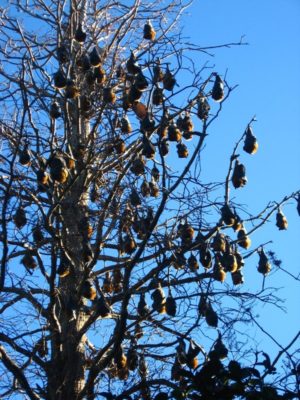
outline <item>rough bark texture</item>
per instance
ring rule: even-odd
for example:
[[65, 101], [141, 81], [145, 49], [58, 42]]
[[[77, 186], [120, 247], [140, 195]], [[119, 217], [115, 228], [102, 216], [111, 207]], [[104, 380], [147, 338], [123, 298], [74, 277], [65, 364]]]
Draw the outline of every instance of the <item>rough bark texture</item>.
[[[59, 208], [60, 217], [62, 228], [62, 240], [64, 249], [71, 262], [72, 273], [60, 280], [59, 293], [55, 307], [60, 329], [60, 341], [58, 342], [54, 335], [52, 350], [52, 372], [48, 392], [52, 400], [77, 399], [85, 384], [85, 335], [78, 335], [88, 317], [84, 309], [85, 302], [80, 291], [83, 281], [87, 278], [86, 274], [83, 248], [86, 241], [86, 234], [82, 230], [81, 224], [86, 215], [86, 209], [89, 197], [88, 188], [86, 184], [87, 172], [82, 170], [77, 179], [66, 193], [66, 195]], [[75, 100], [69, 110], [69, 117], [72, 122], [69, 140], [71, 151], [75, 153], [79, 143], [84, 141], [88, 135], [89, 129], [88, 121], [79, 117]], [[81, 169], [84, 159], [77, 163], [77, 173]]]

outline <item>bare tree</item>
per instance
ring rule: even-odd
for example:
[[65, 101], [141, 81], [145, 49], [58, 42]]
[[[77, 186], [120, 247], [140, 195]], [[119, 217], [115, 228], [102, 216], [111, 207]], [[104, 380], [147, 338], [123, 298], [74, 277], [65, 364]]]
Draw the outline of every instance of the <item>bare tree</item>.
[[[270, 203], [254, 216], [229, 195], [248, 183], [241, 150], [254, 155], [259, 145], [252, 128], [254, 119], [245, 123], [245, 130], [237, 141], [229, 158], [228, 170], [222, 182], [203, 182], [201, 175], [201, 154], [208, 139], [209, 129], [222, 111], [222, 106], [234, 88], [218, 73], [205, 66], [197, 69], [192, 60], [193, 51], [204, 52], [208, 50], [185, 42], [177, 23], [190, 2], [182, 0], [132, 1], [88, 0], [12, 0], [1, 12], [0, 27], [1, 169], [1, 240], [3, 244], [1, 263], [0, 331], [1, 399], [21, 398], [58, 400], [74, 399], [185, 398], [196, 399], [227, 398], [294, 398], [299, 390], [299, 366], [296, 353], [291, 351], [299, 340], [299, 333], [287, 346], [280, 346], [277, 359], [271, 361], [267, 354], [252, 351], [251, 368], [242, 366], [246, 337], [237, 326], [257, 322], [251, 312], [252, 302], [277, 303], [276, 293], [266, 287], [257, 293], [243, 292], [243, 268], [248, 256], [258, 257], [258, 271], [265, 277], [271, 270], [271, 261], [281, 267], [275, 254], [268, 249], [268, 242], [251, 249], [251, 235], [275, 214], [278, 229], [286, 230], [288, 224], [281, 207], [292, 198], [299, 202], [299, 191]], [[286, 359], [286, 372], [276, 375], [274, 371], [284, 355]], [[232, 360], [224, 364], [229, 348]]]

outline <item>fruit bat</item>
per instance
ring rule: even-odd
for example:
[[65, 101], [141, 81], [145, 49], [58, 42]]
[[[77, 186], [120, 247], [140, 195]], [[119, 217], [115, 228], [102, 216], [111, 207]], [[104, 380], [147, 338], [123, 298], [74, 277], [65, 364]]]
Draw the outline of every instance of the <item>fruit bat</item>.
[[137, 90], [142, 91], [146, 90], [148, 86], [148, 83], [146, 78], [143, 74], [142, 72], [139, 72], [136, 77], [134, 81], [134, 85]]
[[149, 197], [151, 193], [151, 191], [149, 183], [144, 179], [141, 185], [141, 193], [143, 197]]
[[144, 174], [145, 168], [145, 164], [144, 159], [138, 158], [134, 160], [130, 169], [132, 173], [133, 173], [137, 176]]
[[169, 125], [168, 130], [168, 139], [171, 141], [175, 142], [179, 142], [181, 140], [181, 136], [182, 136], [180, 131], [177, 126], [173, 123], [174, 124]]
[[26, 224], [27, 223], [27, 219], [26, 214], [24, 209], [21, 204], [16, 211], [16, 212], [13, 217], [14, 222], [17, 228], [19, 229], [23, 228]]
[[244, 277], [242, 271], [238, 270], [237, 271], [231, 274], [233, 284], [236, 285], [243, 284], [244, 282]]
[[208, 302], [206, 311], [205, 316], [206, 321], [209, 326], [214, 327], [216, 328], [218, 325], [218, 316], [216, 312], [213, 309], [210, 302]]
[[70, 273], [70, 266], [67, 260], [63, 259], [62, 259], [59, 266], [57, 270], [57, 272], [60, 278], [63, 278], [69, 275]]
[[75, 33], [74, 37], [77, 42], [81, 44], [85, 42], [87, 35], [85, 31], [83, 29], [82, 24], [79, 24], [75, 32]]
[[102, 61], [100, 56], [98, 47], [96, 46], [95, 45], [89, 55], [91, 65], [95, 67], [97, 67], [101, 64], [101, 60]]
[[149, 114], [147, 114], [145, 118], [141, 121], [141, 123], [140, 127], [142, 132], [151, 133], [154, 131], [155, 127], [155, 122]]
[[198, 355], [202, 350], [201, 346], [191, 339], [190, 342], [187, 354], [187, 364], [190, 368], [195, 369], [198, 365], [198, 361], [197, 357]]
[[57, 48], [57, 56], [59, 63], [65, 63], [69, 61], [69, 53], [67, 47], [64, 45], [62, 45]]
[[160, 64], [158, 60], [157, 62], [153, 68], [153, 83], [157, 83], [163, 81], [164, 75], [164, 74], [160, 66]]
[[67, 169], [66, 167], [66, 163], [63, 157], [56, 155], [49, 159], [50, 173], [51, 179], [57, 181], [60, 183], [65, 183], [67, 179], [69, 174]]
[[151, 142], [145, 135], [143, 138], [143, 149], [142, 153], [145, 157], [149, 159], [153, 159], [155, 155], [155, 151], [156, 151], [155, 147]]
[[210, 109], [210, 106], [205, 96], [201, 95], [198, 100], [197, 105], [198, 106], [197, 111], [197, 115], [201, 120], [205, 120], [208, 118]]
[[164, 100], [163, 91], [163, 89], [156, 87], [153, 92], [152, 97], [152, 101], [153, 105], [158, 106], [162, 104]]
[[231, 251], [227, 251], [222, 257], [221, 261], [224, 268], [226, 272], [231, 272], [231, 273], [235, 272], [238, 268], [238, 265], [236, 257]]
[[171, 294], [170, 293], [166, 300], [166, 313], [170, 316], [175, 317], [176, 315], [176, 302], [174, 298], [173, 298]]
[[251, 126], [248, 126], [245, 132], [245, 139], [243, 149], [246, 152], [250, 154], [254, 154], [257, 152], [258, 148], [258, 143], [256, 138], [253, 133]]
[[163, 140], [159, 145], [160, 152], [163, 157], [167, 156], [169, 152], [169, 143], [165, 140]]
[[100, 295], [98, 300], [97, 303], [97, 313], [103, 318], [110, 314], [111, 310], [109, 306], [105, 300], [104, 296]]
[[155, 39], [156, 33], [150, 21], [148, 21], [144, 26], [143, 34], [143, 38], [147, 40], [153, 41]]
[[280, 230], [286, 230], [288, 227], [288, 223], [287, 219], [281, 210], [278, 210], [277, 214], [276, 215], [276, 225], [279, 229]]
[[150, 183], [149, 181], [150, 192], [150, 196], [154, 197], [158, 197], [159, 195], [159, 188], [156, 182], [152, 181]]
[[143, 93], [142, 91], [137, 89], [135, 85], [132, 85], [129, 91], [128, 96], [128, 100], [129, 104], [131, 104], [139, 100], [141, 97]]
[[228, 204], [225, 204], [221, 209], [221, 213], [222, 219], [227, 226], [233, 226], [235, 222], [236, 218], [236, 216], [230, 208]]
[[65, 92], [66, 98], [70, 99], [74, 99], [78, 97], [80, 93], [78, 88], [75, 84], [73, 80], [68, 80], [67, 83], [65, 90]]
[[106, 103], [111, 103], [111, 104], [115, 103], [116, 99], [116, 95], [111, 87], [106, 87], [108, 88], [103, 88], [103, 102]]
[[135, 251], [137, 246], [135, 241], [131, 235], [126, 235], [124, 239], [124, 240], [123, 244], [125, 253], [130, 254], [131, 254]]
[[182, 143], [178, 143], [180, 144], [177, 144], [177, 153], [179, 158], [187, 158], [189, 154], [188, 149], [186, 145]]
[[113, 291], [113, 287], [111, 278], [108, 270], [105, 274], [105, 277], [103, 281], [102, 291], [105, 293], [111, 293]]
[[163, 80], [163, 85], [164, 89], [168, 90], [169, 91], [173, 91], [174, 87], [176, 83], [176, 80], [174, 76], [170, 71], [168, 66], [167, 65], [167, 69], [164, 75]]
[[131, 133], [132, 129], [130, 122], [127, 116], [126, 115], [121, 119], [120, 124], [121, 132], [127, 134]]
[[31, 251], [30, 250], [26, 250], [25, 254], [22, 258], [21, 261], [25, 268], [30, 270], [31, 269], [35, 269], [37, 266], [37, 264], [33, 256]]
[[67, 80], [64, 75], [63, 72], [59, 69], [53, 76], [53, 80], [55, 88], [60, 89], [65, 89], [67, 85]]
[[36, 225], [32, 231], [33, 240], [38, 244], [44, 240], [44, 236], [42, 231], [40, 227], [37, 224], [37, 227]]
[[139, 119], [143, 120], [147, 117], [148, 113], [148, 109], [147, 108], [143, 103], [139, 102], [135, 102], [132, 104], [132, 108], [134, 112]]
[[50, 111], [49, 113], [51, 118], [57, 119], [58, 118], [62, 115], [61, 110], [61, 109], [58, 103], [54, 101], [51, 105], [50, 107]]
[[247, 249], [251, 246], [251, 240], [247, 235], [247, 233], [245, 229], [244, 228], [239, 230], [237, 236], [238, 244], [239, 246], [244, 248]]
[[271, 264], [268, 259], [263, 249], [262, 248], [259, 252], [259, 256], [258, 271], [259, 272], [263, 274], [265, 277], [271, 270]]
[[219, 102], [223, 100], [224, 96], [224, 83], [220, 76], [217, 74], [216, 73], [215, 80], [212, 90], [212, 98], [217, 102]]
[[165, 311], [165, 306], [166, 300], [165, 295], [160, 283], [159, 282], [158, 286], [151, 295], [151, 297], [153, 300], [152, 306], [154, 310], [160, 313], [164, 313]]
[[78, 68], [82, 69], [82, 71], [86, 73], [86, 72], [90, 71], [91, 65], [90, 59], [88, 55], [87, 54], [83, 54], [77, 59], [76, 64]]
[[226, 358], [228, 354], [228, 350], [224, 344], [221, 337], [220, 332], [214, 345], [213, 349], [209, 354], [210, 359], [212, 359], [216, 358], [220, 360], [222, 360]]
[[23, 149], [19, 153], [19, 161], [21, 165], [26, 166], [30, 166], [31, 162], [31, 155], [29, 150], [28, 145], [25, 145]]
[[195, 257], [192, 253], [188, 259], [188, 266], [191, 271], [197, 271], [199, 269], [199, 265], [196, 257]]
[[95, 287], [93, 286], [93, 282], [89, 279], [85, 281], [82, 286], [82, 290], [81, 292], [82, 296], [90, 300], [94, 300], [96, 298], [97, 294]]
[[223, 283], [225, 281], [226, 277], [226, 273], [220, 262], [216, 262], [213, 269], [213, 276], [215, 280]]
[[130, 201], [130, 203], [133, 205], [131, 206], [137, 207], [141, 205], [141, 201], [140, 197], [138, 193], [135, 189], [132, 189], [132, 190], [129, 197]]
[[119, 137], [116, 137], [114, 143], [114, 150], [115, 150], [117, 154], [121, 155], [122, 154], [126, 151], [126, 145], [123, 139]]
[[217, 233], [214, 238], [212, 243], [212, 247], [214, 251], [223, 252], [227, 251], [226, 250], [226, 240], [225, 235], [221, 233]]
[[149, 312], [149, 309], [145, 300], [145, 295], [141, 293], [137, 308], [138, 313], [141, 317], [145, 317]]
[[133, 75], [137, 74], [142, 71], [138, 64], [135, 57], [133, 52], [132, 51], [130, 57], [126, 63], [126, 67], [128, 72], [129, 73]]
[[93, 73], [94, 80], [100, 85], [104, 83], [106, 79], [106, 74], [104, 70], [101, 66], [98, 66], [94, 68]]
[[184, 131], [185, 132], [192, 132], [194, 128], [194, 126], [191, 118], [189, 114], [186, 114], [182, 120], [180, 129]]
[[151, 177], [152, 177], [154, 181], [159, 182], [160, 174], [159, 169], [155, 166], [157, 165], [154, 165], [151, 171]]
[[236, 160], [234, 168], [232, 175], [232, 178], [231, 178], [234, 188], [239, 188], [245, 186], [247, 182], [246, 171], [245, 166], [242, 164], [237, 160]]
[[118, 293], [122, 291], [122, 288], [123, 276], [120, 268], [115, 268], [113, 271], [113, 281], [112, 279], [113, 287], [113, 291], [116, 293]]
[[200, 261], [204, 268], [209, 269], [211, 265], [212, 260], [212, 256], [210, 251], [209, 250], [206, 246], [201, 246], [200, 249]]

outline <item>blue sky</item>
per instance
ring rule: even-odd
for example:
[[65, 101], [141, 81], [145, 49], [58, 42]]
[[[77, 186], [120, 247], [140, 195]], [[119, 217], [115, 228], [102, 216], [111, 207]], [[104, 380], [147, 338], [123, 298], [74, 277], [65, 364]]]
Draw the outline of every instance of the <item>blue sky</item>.
[[[213, 58], [201, 53], [193, 57], [199, 68], [207, 61], [221, 76], [225, 76], [230, 85], [238, 85], [224, 106], [224, 110], [220, 117], [210, 129], [206, 148], [202, 155], [203, 178], [220, 181], [224, 179], [232, 148], [244, 131], [247, 124], [255, 114], [257, 121], [252, 126], [259, 143], [259, 150], [253, 157], [241, 152], [242, 160], [247, 169], [248, 183], [245, 188], [230, 193], [244, 204], [249, 204], [249, 208], [254, 214], [260, 211], [269, 200], [280, 200], [287, 194], [300, 188], [300, 169], [299, 160], [300, 138], [300, 42], [300, 0], [196, 0], [183, 19], [185, 36], [191, 36], [191, 42], [206, 46], [239, 41], [242, 35], [249, 45], [215, 50]], [[291, 277], [279, 271], [267, 278], [267, 285], [284, 288], [277, 295], [287, 299], [286, 304], [289, 313], [283, 313], [274, 308], [268, 307], [257, 309], [260, 320], [273, 333], [275, 338], [285, 346], [299, 330], [299, 287]], [[274, 220], [252, 236], [253, 246], [272, 239], [274, 244], [268, 246], [267, 250], [275, 250], [286, 269], [295, 275], [299, 273], [299, 255], [300, 219], [297, 214], [295, 201], [283, 208], [289, 222], [289, 231], [278, 231]], [[242, 290], [258, 290], [262, 285], [262, 276], [256, 271], [258, 258], [255, 254], [247, 263], [245, 269], [246, 282]], [[254, 333], [262, 348], [275, 356], [279, 350], [258, 332]]]
[[[299, 161], [300, 141], [300, 23], [300, 0], [195, 0], [184, 19], [184, 33], [191, 38], [191, 42], [204, 46], [236, 42], [244, 35], [243, 41], [249, 45], [215, 50], [213, 58], [202, 54], [193, 57], [200, 65], [208, 61], [220, 75], [226, 78], [231, 86], [238, 85], [225, 105], [221, 116], [211, 128], [209, 140], [203, 156], [203, 175], [221, 181], [228, 164], [231, 149], [242, 134], [249, 120], [256, 114], [257, 121], [252, 126], [259, 143], [259, 149], [256, 155], [250, 156], [240, 153], [247, 169], [248, 183], [246, 187], [230, 194], [245, 204], [249, 204], [249, 209], [257, 213], [270, 200], [280, 201], [285, 195], [300, 188], [300, 165]], [[285, 345], [299, 331], [299, 285], [281, 271], [267, 278], [267, 285], [284, 288], [277, 295], [286, 299], [287, 315], [268, 307], [260, 310], [261, 321], [273, 332], [275, 338]], [[300, 219], [296, 211], [296, 202], [291, 202], [283, 210], [289, 221], [289, 231], [278, 231], [274, 220], [253, 236], [252, 240], [256, 244], [272, 239], [274, 243], [267, 247], [274, 250], [283, 262], [283, 267], [294, 274], [299, 274], [299, 255]], [[245, 272], [246, 280], [245, 287], [258, 288], [262, 286], [262, 277], [256, 270], [258, 257], [254, 256], [247, 264]], [[276, 354], [278, 350], [271, 345], [269, 341], [258, 336], [263, 346], [267, 345], [271, 352]]]

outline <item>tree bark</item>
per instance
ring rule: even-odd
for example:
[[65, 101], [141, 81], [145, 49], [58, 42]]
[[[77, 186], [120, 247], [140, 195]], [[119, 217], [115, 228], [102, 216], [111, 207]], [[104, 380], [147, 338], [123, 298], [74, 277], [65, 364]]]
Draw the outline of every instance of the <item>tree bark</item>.
[[[70, 274], [59, 281], [58, 292], [55, 303], [55, 310], [60, 330], [53, 333], [52, 348], [52, 365], [48, 387], [49, 398], [55, 400], [77, 399], [85, 383], [85, 336], [79, 336], [80, 331], [88, 317], [84, 307], [86, 302], [81, 295], [80, 291], [82, 284], [88, 277], [88, 268], [84, 259], [83, 249], [87, 240], [86, 235], [82, 230], [82, 221], [85, 217], [89, 196], [89, 189], [86, 184], [87, 172], [84, 168], [84, 159], [77, 159], [76, 164], [76, 169], [70, 180], [70, 187], [59, 209], [61, 223], [62, 241], [63, 247], [62, 252], [66, 251], [72, 262]], [[84, 143], [88, 136], [90, 127], [88, 121], [80, 118], [76, 99], [68, 110], [71, 123], [69, 143], [72, 152], [75, 153], [79, 143]]]

